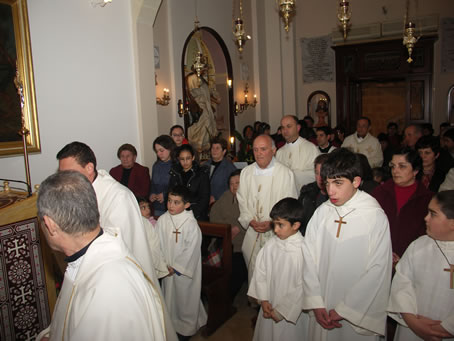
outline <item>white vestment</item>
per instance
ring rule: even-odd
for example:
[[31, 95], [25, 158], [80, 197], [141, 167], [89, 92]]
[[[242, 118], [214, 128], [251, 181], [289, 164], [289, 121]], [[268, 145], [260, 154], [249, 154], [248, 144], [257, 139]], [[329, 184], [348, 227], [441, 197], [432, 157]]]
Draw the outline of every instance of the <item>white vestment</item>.
[[163, 312], [164, 303], [161, 299], [157, 288], [144, 274], [137, 261], [123, 242], [119, 229], [105, 228], [103, 234], [94, 240], [83, 256], [68, 264], [65, 274], [63, 285], [57, 300], [50, 327], [41, 333], [36, 340], [40, 340], [44, 336], [50, 336], [50, 340], [69, 340], [73, 341], [102, 340], [166, 340]]
[[147, 218], [143, 217], [142, 218], [145, 229], [149, 246], [152, 254], [152, 258], [155, 270], [158, 278], [164, 277], [169, 273], [167, 267], [162, 250], [160, 244], [160, 240], [155, 227]]
[[304, 184], [305, 185], [315, 181], [314, 166], [314, 160], [320, 153], [319, 149], [311, 142], [299, 136], [298, 139], [293, 143], [287, 143], [276, 152], [276, 159], [294, 172], [298, 192]]
[[[342, 328], [327, 330], [317, 323], [312, 311], [309, 326], [309, 341], [324, 340], [340, 341], [371, 340], [378, 340], [378, 335], [384, 335], [386, 323], [386, 309], [390, 290], [392, 261], [391, 243], [388, 219], [376, 200], [365, 192], [357, 190], [353, 197], [341, 206], [337, 207], [328, 200], [317, 209], [309, 222], [306, 232], [303, 251], [304, 255], [303, 282], [304, 296], [303, 305], [304, 309], [324, 308], [329, 312], [332, 308], [345, 319], [341, 321]], [[344, 217], [338, 238], [337, 235], [340, 217]]]
[[302, 250], [304, 237], [298, 232], [284, 240], [280, 240], [277, 236], [273, 236], [260, 251], [258, 255], [254, 272], [248, 291], [248, 295], [260, 301], [268, 301], [271, 305], [284, 319], [276, 323], [273, 319], [264, 318], [262, 308], [260, 310], [255, 329], [253, 340], [261, 341], [270, 340], [278, 341], [307, 340], [306, 336], [308, 324], [308, 315], [302, 312], [303, 288], [303, 255]]
[[[112, 177], [104, 170], [98, 170], [97, 176], [92, 184], [96, 193], [100, 218], [100, 223], [101, 227], [110, 226], [120, 226], [122, 237], [126, 245], [130, 250], [146, 273], [158, 288], [160, 295], [159, 282], [154, 267], [152, 253], [149, 247], [140, 209], [134, 194], [126, 187]], [[167, 309], [165, 308], [165, 315], [167, 340], [176, 340], [176, 335], [168, 317]]]
[[190, 336], [195, 334], [199, 328], [206, 324], [207, 320], [207, 315], [201, 301], [201, 282], [202, 278], [201, 261], [201, 248], [202, 234], [192, 211], [184, 211], [178, 214], [172, 215], [168, 212], [159, 217], [156, 227], [160, 240], [162, 249], [167, 265], [177, 271], [180, 275], [176, 273], [162, 280], [162, 291], [175, 329], [180, 335]]
[[446, 175], [444, 182], [440, 185], [438, 192], [449, 190], [454, 190], [454, 168], [451, 168]]
[[239, 205], [240, 213], [238, 220], [246, 232], [242, 247], [242, 251], [248, 271], [248, 279], [251, 280], [256, 258], [259, 251], [263, 246], [274, 234], [271, 230], [264, 233], [259, 233], [249, 226], [250, 221], [255, 220], [259, 222], [267, 221], [271, 220], [269, 214], [273, 206], [280, 200], [287, 197], [297, 198], [298, 196], [293, 173], [290, 169], [277, 161], [274, 157], [266, 169], [262, 169], [255, 163], [244, 168], [240, 175], [240, 185], [237, 192], [237, 197]]
[[352, 152], [364, 154], [367, 158], [369, 162], [371, 168], [377, 167], [381, 167], [383, 162], [383, 154], [380, 143], [377, 138], [373, 136], [369, 133], [363, 138], [359, 138], [356, 133], [355, 133], [346, 137], [342, 145], [343, 148], [349, 148]]
[[[450, 289], [450, 273], [443, 270], [449, 268], [448, 263], [433, 239], [425, 234], [411, 243], [396, 266], [396, 273], [393, 279], [390, 298], [388, 307], [389, 315], [399, 323], [394, 339], [396, 341], [422, 340], [408, 328], [400, 313], [410, 313], [424, 316], [434, 320], [440, 320], [443, 328], [454, 336], [454, 289]], [[454, 241], [436, 241], [451, 264], [454, 264]], [[453, 338], [443, 340], [454, 340]]]

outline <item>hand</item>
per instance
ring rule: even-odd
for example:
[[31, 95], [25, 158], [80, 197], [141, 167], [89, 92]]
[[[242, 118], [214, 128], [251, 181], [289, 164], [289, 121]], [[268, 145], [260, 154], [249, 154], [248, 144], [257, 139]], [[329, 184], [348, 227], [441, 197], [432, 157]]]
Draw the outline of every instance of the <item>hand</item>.
[[441, 325], [435, 325], [431, 328], [437, 332], [444, 334], [443, 338], [452, 338], [454, 337], [451, 333], [447, 332], [445, 328], [440, 324]]
[[272, 308], [271, 304], [267, 301], [262, 301], [261, 304], [263, 312], [263, 317], [266, 318], [271, 318], [271, 314]]
[[210, 195], [212, 196], [210, 196], [209, 205], [211, 205], [216, 201], [214, 197], [215, 196]]
[[441, 321], [433, 320], [429, 318], [422, 316], [412, 314], [408, 313], [402, 313], [402, 316], [405, 321], [410, 329], [418, 336], [422, 339], [432, 341], [439, 340], [445, 337], [446, 333], [435, 330], [436, 325], [441, 327]]
[[155, 196], [155, 201], [156, 199], [159, 203], [163, 203], [164, 202], [164, 198], [163, 193], [160, 193]]
[[333, 325], [328, 313], [325, 308], [316, 308], [318, 309], [313, 309], [317, 322], [324, 328], [330, 330], [336, 327], [333, 326]]
[[239, 234], [241, 230], [240, 229], [238, 226], [233, 226], [231, 230], [231, 238], [232, 240]]
[[343, 316], [342, 318], [334, 309], [331, 309], [329, 312], [329, 318], [331, 319], [332, 323], [332, 325], [336, 328], [341, 328], [342, 326], [342, 324], [337, 321], [339, 321], [343, 320]]
[[169, 277], [171, 276], [174, 275], [174, 269], [172, 267], [168, 266], [167, 267], [167, 268], [169, 272], [170, 273], [166, 276]]
[[149, 197], [150, 202], [154, 202], [156, 199], [156, 194], [151, 194]]
[[400, 258], [397, 254], [393, 252], [392, 255], [393, 268], [394, 267], [395, 267], [398, 262], [400, 259]]
[[271, 228], [271, 222], [269, 221], [266, 221], [262, 222], [256, 222], [255, 228], [252, 224], [251, 226], [255, 229], [254, 230], [259, 233], [264, 233], [270, 230]]
[[281, 321], [282, 319], [282, 318], [275, 309], [272, 309], [271, 314], [271, 318], [277, 323]]

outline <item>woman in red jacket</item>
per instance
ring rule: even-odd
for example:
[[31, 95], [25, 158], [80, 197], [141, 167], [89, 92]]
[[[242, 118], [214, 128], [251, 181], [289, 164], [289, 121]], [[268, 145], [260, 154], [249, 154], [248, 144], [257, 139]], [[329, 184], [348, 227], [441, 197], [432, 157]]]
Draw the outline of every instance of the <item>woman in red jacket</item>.
[[394, 154], [389, 165], [392, 175], [392, 179], [390, 179], [375, 189], [372, 194], [380, 204], [387, 215], [390, 225], [393, 254], [393, 264], [397, 263], [409, 244], [420, 236], [426, 234], [426, 228], [424, 218], [427, 214], [427, 208], [433, 194], [420, 181], [422, 174], [422, 161], [417, 151], [407, 147], [405, 147]]

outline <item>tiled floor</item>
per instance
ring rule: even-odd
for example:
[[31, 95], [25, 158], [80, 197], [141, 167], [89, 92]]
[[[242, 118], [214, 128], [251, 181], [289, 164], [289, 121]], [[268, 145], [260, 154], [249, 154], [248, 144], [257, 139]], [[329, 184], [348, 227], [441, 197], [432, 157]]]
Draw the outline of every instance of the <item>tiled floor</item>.
[[237, 308], [237, 312], [213, 334], [207, 338], [202, 337], [200, 332], [190, 339], [192, 341], [251, 341], [252, 339], [254, 330], [251, 326], [251, 319], [257, 314], [256, 310], [248, 306], [246, 294], [246, 286], [245, 284], [237, 296], [234, 302], [234, 306]]

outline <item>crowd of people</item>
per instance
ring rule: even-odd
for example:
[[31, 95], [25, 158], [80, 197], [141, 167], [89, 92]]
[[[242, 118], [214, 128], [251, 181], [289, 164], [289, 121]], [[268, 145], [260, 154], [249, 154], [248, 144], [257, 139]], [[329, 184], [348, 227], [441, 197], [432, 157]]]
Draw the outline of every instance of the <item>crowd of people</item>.
[[[313, 118], [285, 115], [276, 133], [271, 135], [268, 123], [258, 122], [244, 128], [236, 158], [229, 154], [227, 141], [218, 136], [210, 141], [210, 159], [199, 162], [197, 152], [185, 137], [183, 126], [173, 126], [168, 134], [156, 138], [152, 145], [157, 157], [151, 171], [136, 162], [137, 150], [130, 144], [123, 144], [116, 153], [121, 163], [108, 172], [96, 169], [96, 157], [90, 147], [80, 142], [69, 143], [57, 155], [60, 171], [46, 179], [39, 192], [38, 209], [49, 245], [67, 256], [68, 268], [51, 325], [40, 337], [79, 339], [125, 339], [187, 340], [207, 322], [207, 313], [201, 300], [201, 267], [206, 255], [202, 254], [203, 237], [197, 222], [204, 221], [230, 224], [232, 239], [232, 275], [230, 297], [232, 301], [246, 282], [250, 300], [259, 304], [253, 340], [377, 340], [382, 336], [400, 341], [454, 339], [454, 129], [444, 124], [438, 137], [429, 125], [409, 124], [399, 136], [397, 123], [388, 123], [387, 132], [374, 137], [370, 132], [372, 121], [366, 117], [358, 118], [356, 132], [346, 137], [343, 127], [314, 126]], [[108, 319], [83, 313], [94, 303], [108, 310]], [[134, 297], [122, 300], [113, 308], [108, 308], [109, 293], [118, 298], [124, 290]], [[81, 212], [88, 207], [94, 214], [88, 221]], [[128, 314], [126, 321], [118, 322], [121, 312]], [[116, 285], [104, 290], [107, 280]], [[113, 254], [104, 255], [104, 244]], [[124, 327], [129, 333], [115, 332]], [[143, 274], [137, 285], [133, 282]]]

